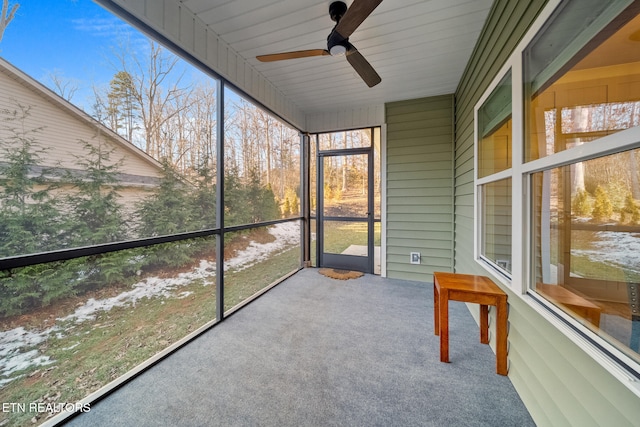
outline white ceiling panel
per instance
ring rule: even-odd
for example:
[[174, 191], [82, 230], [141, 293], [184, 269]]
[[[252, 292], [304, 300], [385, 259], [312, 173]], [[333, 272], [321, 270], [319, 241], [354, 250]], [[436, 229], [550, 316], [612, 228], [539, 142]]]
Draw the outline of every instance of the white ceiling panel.
[[[384, 0], [350, 37], [349, 41], [355, 45], [382, 78], [382, 82], [373, 88], [368, 88], [344, 58], [328, 56], [263, 63], [254, 58], [258, 55], [308, 49], [326, 49], [326, 39], [335, 24], [329, 17], [328, 10], [331, 1], [321, 0], [183, 0], [182, 5], [190, 10], [226, 43], [269, 81], [304, 113], [316, 113], [346, 108], [356, 108], [393, 101], [444, 94], [454, 92], [489, 12], [492, 0]], [[346, 0], [348, 6], [353, 0]]]

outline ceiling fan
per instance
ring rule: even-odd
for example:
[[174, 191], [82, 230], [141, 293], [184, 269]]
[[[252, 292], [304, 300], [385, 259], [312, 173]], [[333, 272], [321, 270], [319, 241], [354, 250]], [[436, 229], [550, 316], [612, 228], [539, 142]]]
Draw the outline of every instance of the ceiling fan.
[[336, 24], [327, 39], [327, 49], [314, 49], [263, 55], [255, 57], [262, 62], [267, 62], [308, 57], [333, 55], [331, 56], [345, 55], [347, 60], [368, 86], [372, 87], [381, 82], [381, 78], [369, 63], [349, 41], [351, 35], [383, 0], [354, 0], [349, 9], [343, 1], [333, 1], [329, 7], [329, 15]]

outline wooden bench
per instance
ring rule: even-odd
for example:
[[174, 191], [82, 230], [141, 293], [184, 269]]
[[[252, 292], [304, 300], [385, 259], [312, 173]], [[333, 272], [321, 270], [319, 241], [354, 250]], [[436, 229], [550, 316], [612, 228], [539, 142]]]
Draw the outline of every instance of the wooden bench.
[[449, 337], [448, 304], [449, 300], [480, 304], [480, 341], [485, 344], [489, 344], [488, 329], [488, 305], [496, 306], [496, 372], [501, 375], [507, 375], [507, 295], [493, 282], [485, 276], [480, 276], [452, 273], [434, 272], [434, 317], [435, 335], [440, 335], [440, 361], [449, 363]]
[[594, 326], [599, 327], [601, 311], [601, 308], [582, 297], [559, 285], [554, 285], [538, 283], [535, 289], [536, 291], [552, 302], [565, 308], [572, 312], [577, 316], [586, 320], [593, 324]]

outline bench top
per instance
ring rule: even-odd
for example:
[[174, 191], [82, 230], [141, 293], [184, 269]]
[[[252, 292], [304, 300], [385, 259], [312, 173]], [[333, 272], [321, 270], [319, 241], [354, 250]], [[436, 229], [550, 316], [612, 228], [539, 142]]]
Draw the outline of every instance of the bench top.
[[444, 289], [499, 296], [506, 295], [492, 280], [484, 276], [443, 272], [434, 272], [434, 282], [439, 289]]
[[562, 304], [583, 307], [599, 310], [601, 308], [582, 297], [559, 285], [554, 285], [538, 283], [536, 286], [535, 290], [552, 300]]

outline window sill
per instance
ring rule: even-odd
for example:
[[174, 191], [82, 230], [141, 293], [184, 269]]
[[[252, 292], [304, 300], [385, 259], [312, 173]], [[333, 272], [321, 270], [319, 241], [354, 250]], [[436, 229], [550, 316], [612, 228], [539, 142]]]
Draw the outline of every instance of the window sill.
[[528, 305], [549, 322], [573, 343], [581, 349], [606, 371], [618, 380], [635, 395], [640, 398], [640, 366], [634, 361], [565, 313], [536, 294], [518, 295]]
[[489, 273], [491, 277], [502, 285], [512, 290], [517, 291], [512, 288], [512, 279], [510, 273], [503, 269], [486, 258], [480, 256], [476, 261], [485, 271]]

